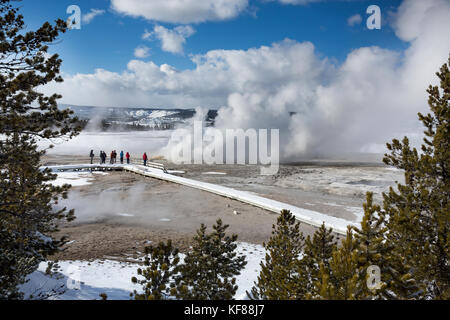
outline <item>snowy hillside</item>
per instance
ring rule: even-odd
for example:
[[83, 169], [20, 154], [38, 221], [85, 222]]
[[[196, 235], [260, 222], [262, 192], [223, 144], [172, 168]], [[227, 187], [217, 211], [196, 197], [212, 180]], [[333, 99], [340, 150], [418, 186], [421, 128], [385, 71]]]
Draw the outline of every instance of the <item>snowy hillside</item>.
[[[102, 107], [79, 106], [67, 105], [60, 105], [60, 108], [69, 108], [73, 110], [76, 116], [85, 121], [93, 121], [104, 124], [102, 126], [109, 126], [120, 127], [131, 130], [136, 127], [138, 127], [143, 130], [161, 130], [172, 129], [177, 126], [185, 123], [195, 115], [195, 110], [191, 109], [179, 109], [141, 108], [133, 108], [111, 107], [106, 108]], [[207, 115], [205, 120], [207, 124], [212, 125], [217, 114], [217, 110], [210, 110]]]

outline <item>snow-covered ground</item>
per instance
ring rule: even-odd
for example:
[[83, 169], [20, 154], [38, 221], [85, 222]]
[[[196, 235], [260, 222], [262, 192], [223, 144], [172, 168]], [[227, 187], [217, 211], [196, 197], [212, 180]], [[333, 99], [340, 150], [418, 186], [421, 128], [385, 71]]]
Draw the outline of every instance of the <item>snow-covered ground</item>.
[[245, 243], [239, 243], [237, 250], [238, 252], [243, 254], [246, 256], [247, 264], [241, 274], [237, 277], [237, 281], [238, 289], [234, 299], [243, 300], [248, 299], [246, 292], [251, 290], [260, 272], [261, 268], [260, 263], [264, 260], [265, 256], [265, 251], [263, 246]]
[[[38, 270], [28, 276], [28, 282], [21, 286], [21, 291], [25, 294], [25, 298], [29, 299], [31, 294], [35, 299], [41, 297], [39, 294], [51, 293], [50, 296], [44, 296], [45, 299], [60, 300], [88, 300], [101, 299], [99, 295], [105, 292], [110, 300], [126, 300], [130, 299], [130, 295], [135, 289], [140, 293], [141, 287], [131, 282], [131, 278], [137, 275], [137, 269], [141, 266], [137, 263], [121, 262], [113, 260], [97, 260], [93, 261], [60, 261], [58, 264], [60, 267], [57, 273], [52, 275], [46, 274], [47, 263], [41, 263]], [[260, 272], [260, 263], [264, 258], [265, 255], [263, 246], [244, 243], [239, 243], [237, 249], [238, 253], [246, 256], [247, 264], [245, 268], [237, 278], [238, 290], [234, 298], [240, 300], [247, 299], [246, 291], [250, 291]]]
[[131, 281], [131, 277], [136, 275], [138, 264], [127, 263], [110, 260], [96, 260], [91, 262], [87, 261], [60, 261], [58, 264], [60, 267], [58, 272], [53, 275], [46, 274], [47, 263], [41, 263], [37, 271], [28, 276], [28, 282], [21, 286], [21, 290], [25, 295], [25, 299], [33, 299], [68, 300], [91, 300], [100, 299], [100, 293], [106, 293], [109, 299], [116, 300], [130, 299], [129, 293], [138, 288]]
[[104, 175], [109, 173], [103, 172], [57, 172], [58, 176], [56, 180], [49, 182], [55, 186], [60, 187], [65, 184], [69, 184], [75, 187], [83, 186], [91, 184], [94, 179], [95, 179], [95, 175]]
[[94, 179], [95, 179], [95, 175], [104, 175], [109, 173], [101, 172], [91, 172], [93, 173], [87, 172], [58, 172], [57, 174], [58, 176], [56, 180], [50, 182], [52, 185], [57, 186], [61, 186], [65, 184], [69, 184], [75, 187], [76, 186], [80, 186], [87, 185], [91, 184]]

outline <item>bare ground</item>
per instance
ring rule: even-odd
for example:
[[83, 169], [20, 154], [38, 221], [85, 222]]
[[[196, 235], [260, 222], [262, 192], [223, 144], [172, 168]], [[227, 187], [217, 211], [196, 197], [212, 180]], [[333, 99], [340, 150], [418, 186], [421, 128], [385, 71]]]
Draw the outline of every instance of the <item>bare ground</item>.
[[[114, 172], [107, 175], [97, 176], [92, 185], [72, 188], [67, 207], [74, 208], [79, 217], [73, 222], [64, 224], [55, 236], [67, 236], [72, 242], [68, 244], [63, 251], [52, 258], [66, 260], [114, 257], [122, 258], [139, 256], [150, 242], [154, 244], [171, 239], [183, 252], [190, 247], [191, 240], [202, 222], [210, 228], [220, 218], [229, 226], [229, 232], [237, 234], [240, 241], [261, 244], [270, 237], [272, 226], [276, 221], [277, 215], [267, 211], [233, 200], [202, 191], [170, 183], [123, 172]], [[302, 230], [306, 235], [314, 233], [315, 228], [302, 223]], [[76, 199], [70, 203], [70, 198]]]

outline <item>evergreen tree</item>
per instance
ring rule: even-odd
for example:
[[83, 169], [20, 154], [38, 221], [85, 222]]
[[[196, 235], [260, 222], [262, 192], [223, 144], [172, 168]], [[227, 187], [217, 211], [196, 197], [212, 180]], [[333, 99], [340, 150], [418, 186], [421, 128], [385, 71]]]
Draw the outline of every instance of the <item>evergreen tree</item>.
[[132, 278], [132, 282], [142, 285], [143, 289], [143, 293], [140, 294], [134, 291], [135, 300], [161, 300], [169, 298], [170, 294], [170, 283], [178, 272], [178, 266], [180, 259], [178, 255], [179, 251], [178, 249], [173, 247], [170, 239], [166, 244], [162, 242], [156, 247], [150, 246], [145, 248], [145, 255], [144, 265], [148, 268], [144, 269], [139, 268], [137, 271], [138, 275], [143, 277], [143, 279], [139, 279], [135, 277]]
[[48, 97], [39, 91], [40, 87], [52, 82], [62, 82], [63, 80], [59, 74], [62, 61], [57, 54], [48, 57], [48, 44], [57, 40], [59, 35], [67, 30], [66, 23], [62, 20], [57, 20], [54, 26], [47, 22], [42, 25], [38, 30], [24, 32], [25, 25], [22, 15], [18, 14], [19, 9], [10, 4], [11, 0], [0, 0], [0, 132], [8, 137], [17, 134], [50, 139], [65, 136], [72, 137], [78, 133], [79, 126], [78, 119], [71, 117], [73, 113], [70, 109], [62, 110], [58, 109], [57, 100], [62, 97], [56, 93]]
[[187, 253], [185, 258], [179, 269], [180, 273], [175, 279], [176, 280], [170, 293], [179, 299], [188, 300], [227, 300], [232, 299], [237, 290], [236, 280], [235, 276], [239, 275], [246, 264], [245, 256], [238, 256], [236, 251], [237, 245], [237, 235], [227, 236], [226, 229], [230, 226], [222, 224], [224, 223], [219, 219], [213, 227], [213, 232], [209, 234], [206, 233], [206, 227], [203, 223], [195, 236], [193, 246], [191, 251]]
[[52, 56], [47, 55], [48, 43], [54, 42], [62, 32], [66, 31], [66, 23], [59, 19], [54, 26], [47, 22], [35, 31], [24, 31], [25, 24], [18, 8], [13, 6], [9, 0], [0, 0], [0, 298], [21, 298], [22, 294], [17, 290], [17, 286], [25, 281], [25, 276], [36, 269], [39, 263], [56, 250], [63, 243], [64, 239], [58, 241], [49, 237], [49, 233], [56, 230], [56, 222], [60, 219], [73, 220], [73, 211], [62, 210], [56, 211], [52, 208], [61, 197], [66, 198], [69, 186], [54, 187], [47, 183], [57, 177], [47, 170], [41, 171], [39, 167], [40, 158], [45, 153], [37, 150], [36, 139], [70, 138], [79, 132], [78, 120], [72, 116], [72, 110], [58, 110], [57, 103], [58, 95], [47, 96], [39, 92], [39, 87], [53, 81], [62, 82], [59, 72], [61, 61], [56, 54]]
[[[404, 138], [402, 142], [394, 139], [391, 144], [386, 144], [391, 154], [385, 154], [384, 163], [405, 170], [405, 185], [398, 184], [395, 191], [392, 187], [384, 197], [384, 207], [388, 220], [387, 225], [389, 229], [387, 241], [395, 247], [395, 255], [400, 258], [396, 268], [401, 268], [401, 264], [409, 268], [409, 272], [417, 283], [420, 289], [408, 297], [424, 298], [449, 299], [450, 295], [449, 229], [450, 225], [450, 181], [449, 177], [450, 159], [450, 108], [449, 104], [450, 92], [450, 60], [443, 65], [437, 75], [440, 81], [440, 88], [436, 86], [430, 86], [427, 91], [429, 95], [428, 103], [432, 113], [425, 115], [419, 114], [419, 118], [425, 127], [425, 138], [420, 153], [414, 148], [410, 147], [408, 138]], [[405, 288], [406, 294], [409, 288]]]
[[305, 241], [305, 246], [300, 265], [300, 270], [299, 272], [305, 284], [305, 290], [307, 294], [306, 298], [310, 298], [320, 293], [314, 291], [315, 289], [315, 283], [320, 280], [319, 276], [321, 271], [320, 269], [323, 268], [322, 273], [330, 269], [330, 259], [331, 261], [333, 251], [337, 249], [337, 244], [331, 228], [327, 230], [324, 223], [323, 223], [320, 228], [316, 230], [312, 238], [308, 236]]
[[342, 245], [339, 249], [335, 249], [329, 262], [329, 269], [326, 268], [323, 261], [320, 266], [319, 279], [316, 283], [316, 291], [320, 295], [311, 297], [314, 299], [339, 300], [351, 300], [356, 299], [356, 294], [358, 290], [359, 283], [357, 269], [357, 261], [358, 257], [352, 230], [349, 227], [346, 238], [342, 241]]
[[300, 256], [304, 245], [304, 237], [299, 229], [300, 225], [290, 211], [283, 210], [277, 220], [277, 224], [273, 226], [272, 235], [267, 244], [264, 244], [266, 251], [265, 261], [261, 262], [261, 271], [257, 281], [248, 296], [254, 299], [285, 300], [302, 299], [305, 293], [305, 283], [300, 276], [299, 271]]
[[[255, 287], [252, 291], [253, 297], [267, 299], [285, 299], [302, 296], [309, 299], [412, 299], [423, 298], [446, 299], [450, 297], [449, 229], [450, 225], [450, 186], [448, 170], [450, 166], [450, 109], [449, 105], [450, 91], [450, 60], [436, 73], [440, 80], [440, 88], [431, 86], [426, 90], [429, 94], [429, 103], [432, 113], [425, 116], [419, 113], [419, 117], [426, 129], [424, 142], [421, 153], [410, 147], [408, 137], [401, 142], [395, 139], [387, 146], [391, 153], [385, 155], [383, 162], [405, 171], [405, 184], [397, 184], [397, 191], [391, 188], [387, 194], [383, 193], [383, 209], [373, 203], [373, 195], [368, 192], [364, 206], [364, 215], [360, 228], [348, 228], [346, 239], [338, 249], [333, 242], [331, 230], [327, 231], [323, 225], [316, 233], [312, 240], [308, 237], [305, 242], [305, 248], [301, 262], [297, 261], [291, 251], [292, 237], [275, 236], [279, 232], [274, 232], [262, 270]], [[292, 279], [292, 274], [299, 278], [297, 285], [287, 285], [285, 279]], [[288, 230], [293, 222], [281, 221], [282, 230]], [[298, 265], [298, 273], [289, 273], [292, 265]], [[306, 288], [306, 293], [299, 294], [298, 286]], [[376, 273], [368, 272], [377, 269]], [[277, 268], [278, 263], [283, 267]]]
[[[364, 214], [360, 228], [355, 227], [349, 228], [346, 239], [342, 242], [342, 246], [334, 249], [328, 263], [319, 260], [320, 267], [315, 285], [306, 298], [319, 299], [345, 299], [402, 299], [408, 297], [408, 293], [415, 288], [414, 281], [408, 271], [408, 267], [400, 265], [401, 259], [396, 254], [393, 246], [387, 242], [387, 226], [384, 211], [377, 205], [373, 204], [373, 194], [368, 192], [364, 206]], [[311, 277], [311, 269], [307, 269], [307, 276]], [[375, 275], [372, 271], [376, 271]]]
[[314, 289], [307, 293], [306, 297], [307, 299], [324, 300], [332, 300], [335, 295], [334, 288], [330, 284], [330, 268], [325, 268], [324, 263], [320, 263], [318, 279], [316, 280]]
[[[388, 276], [390, 273], [390, 255], [391, 247], [386, 242], [386, 235], [387, 229], [385, 223], [385, 217], [379, 206], [373, 203], [373, 194], [368, 192], [366, 196], [366, 201], [363, 205], [364, 213], [360, 228], [353, 228], [355, 235], [354, 234], [358, 268], [357, 271], [359, 284], [358, 289], [360, 290], [357, 294], [357, 299], [377, 299], [391, 297], [386, 293], [387, 283], [390, 280]], [[380, 276], [382, 279], [369, 288], [367, 285], [368, 278], [372, 275], [368, 272], [370, 266], [375, 266], [380, 269]]]
[[[355, 240], [357, 252], [359, 289], [357, 295], [357, 299], [407, 299], [411, 291], [417, 291], [414, 280], [409, 272], [410, 268], [406, 265], [402, 255], [395, 251], [394, 245], [388, 241], [387, 235], [389, 230], [387, 224], [385, 211], [381, 210], [380, 206], [373, 203], [373, 193], [367, 193], [366, 202], [363, 206], [364, 210], [364, 214], [360, 228], [353, 228], [355, 235]], [[368, 271], [374, 267], [379, 268], [379, 278], [374, 276]], [[369, 286], [367, 282], [371, 279], [378, 281]]]

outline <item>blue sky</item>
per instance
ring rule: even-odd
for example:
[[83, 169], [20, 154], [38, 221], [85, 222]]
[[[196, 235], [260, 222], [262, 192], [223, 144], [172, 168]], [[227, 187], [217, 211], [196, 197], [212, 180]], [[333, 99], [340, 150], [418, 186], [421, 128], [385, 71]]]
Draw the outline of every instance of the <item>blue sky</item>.
[[[208, 21], [200, 23], [188, 23], [196, 32], [185, 40], [184, 53], [173, 53], [162, 50], [159, 39], [142, 40], [145, 30], [152, 31], [155, 25], [162, 26], [170, 30], [182, 24], [151, 20], [140, 17], [132, 17], [113, 10], [109, 0], [61, 0], [57, 1], [47, 0], [23, 0], [21, 11], [29, 27], [34, 28], [46, 21], [52, 21], [59, 17], [65, 19], [69, 16], [66, 12], [68, 5], [77, 4], [85, 15], [92, 9], [104, 10], [103, 14], [97, 16], [88, 24], [82, 23], [82, 30], [72, 30], [62, 36], [60, 43], [52, 45], [52, 52], [58, 52], [64, 60], [62, 71], [67, 74], [84, 73], [92, 73], [95, 69], [100, 68], [115, 72], [123, 71], [130, 60], [134, 59], [134, 48], [141, 46], [149, 47], [149, 56], [140, 60], [150, 60], [159, 65], [166, 63], [180, 70], [194, 68], [195, 64], [191, 61], [190, 56], [218, 49], [244, 49], [269, 45], [287, 38], [300, 42], [309, 41], [315, 45], [318, 54], [340, 62], [344, 61], [349, 52], [357, 47], [376, 46], [394, 50], [403, 50], [407, 45], [396, 37], [388, 22], [390, 13], [396, 9], [401, 1], [396, 0], [380, 1], [331, 1], [298, 5], [283, 4], [276, 1], [250, 0], [249, 5], [235, 17], [219, 21]], [[366, 25], [366, 9], [372, 3], [381, 7], [383, 18], [383, 26], [381, 30], [367, 30]], [[358, 13], [363, 21], [352, 26], [348, 25], [348, 18]]]

